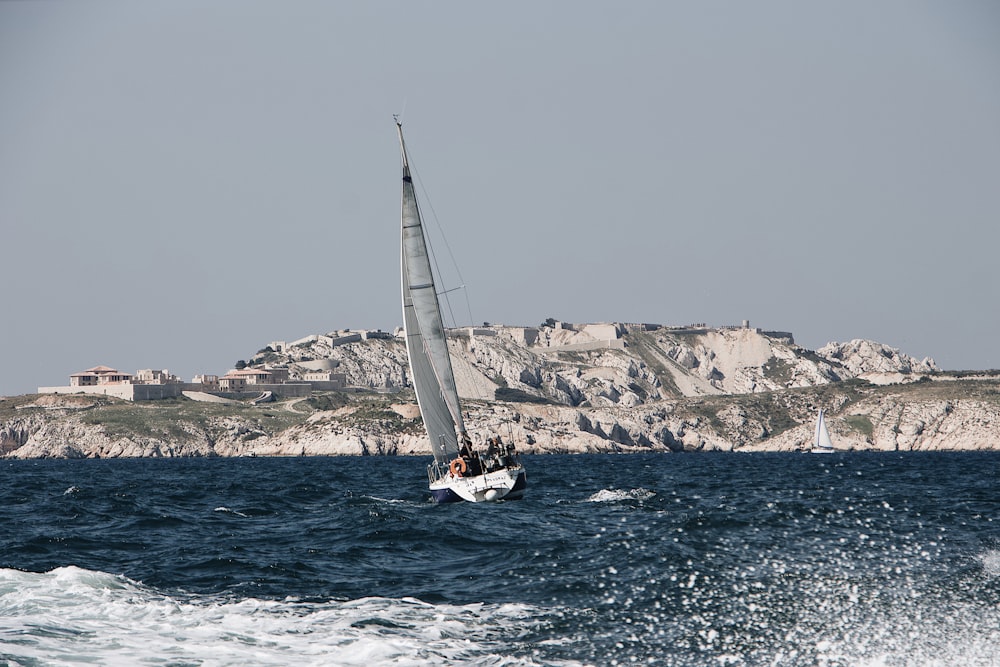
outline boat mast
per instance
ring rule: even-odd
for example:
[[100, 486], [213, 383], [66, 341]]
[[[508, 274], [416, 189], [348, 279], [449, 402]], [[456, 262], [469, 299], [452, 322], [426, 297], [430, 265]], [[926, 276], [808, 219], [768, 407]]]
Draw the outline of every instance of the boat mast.
[[[424, 412], [421, 395], [428, 399], [427, 392], [421, 392], [414, 364], [414, 357], [421, 357], [436, 379], [438, 400], [443, 400], [462, 445], [470, 441], [463, 420], [438, 299], [428, 255], [426, 238], [412, 180], [401, 122], [394, 116], [399, 137], [403, 172], [402, 264], [404, 287], [404, 322], [409, 329], [411, 321], [416, 325], [417, 333], [407, 331], [407, 347], [411, 360], [411, 371], [414, 375], [414, 385], [418, 392], [418, 403]], [[432, 441], [441, 435], [428, 431]], [[410, 346], [420, 346], [419, 351]], [[425, 425], [429, 425], [425, 414]]]

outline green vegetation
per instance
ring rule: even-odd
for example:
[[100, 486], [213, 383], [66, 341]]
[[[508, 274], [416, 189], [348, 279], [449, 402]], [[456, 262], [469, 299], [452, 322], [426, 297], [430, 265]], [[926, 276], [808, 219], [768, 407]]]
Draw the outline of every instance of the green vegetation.
[[692, 414], [705, 421], [718, 433], [724, 433], [726, 429], [724, 424], [719, 417], [719, 413], [726, 407], [727, 403], [724, 401], [709, 399], [695, 399], [685, 404], [685, 406]]
[[58, 414], [62, 413], [63, 409], [76, 412], [93, 409], [97, 407], [125, 402], [120, 399], [93, 395], [75, 395], [27, 394], [17, 396], [0, 398], [0, 422], [40, 412]]
[[418, 434], [422, 432], [422, 421], [419, 417], [412, 419], [406, 419], [390, 407], [390, 402], [380, 397], [376, 398], [369, 397], [356, 403], [353, 411], [338, 418], [339, 422], [345, 425], [364, 429], [377, 425], [380, 431], [388, 433], [409, 433]]
[[867, 415], [850, 415], [840, 420], [846, 425], [853, 430], [860, 432], [869, 442], [872, 437], [874, 430], [874, 426], [870, 419]]
[[794, 368], [794, 364], [789, 361], [772, 357], [763, 367], [763, 373], [765, 378], [783, 386], [787, 386], [793, 378], [792, 372]]
[[661, 384], [661, 393], [668, 395], [680, 396], [681, 392], [673, 379], [673, 375], [666, 366], [667, 363], [674, 363], [663, 358], [659, 353], [659, 348], [651, 338], [653, 334], [642, 332], [631, 332], [625, 335], [626, 343], [634, 354], [638, 356], [655, 375]]
[[[319, 411], [331, 411], [346, 407], [354, 408], [333, 419], [345, 425], [363, 428], [377, 426], [380, 430], [391, 433], [419, 432], [422, 424], [421, 418], [405, 419], [391, 408], [391, 403], [410, 395], [388, 397], [384, 394], [366, 393], [324, 392], [314, 394], [305, 399], [295, 398], [267, 404], [197, 402], [184, 398], [177, 398], [143, 402], [131, 402], [102, 397], [86, 396], [89, 409], [68, 410], [78, 416], [84, 424], [98, 426], [110, 437], [148, 437], [170, 441], [184, 441], [199, 433], [209, 435], [221, 428], [220, 420], [233, 419], [251, 430], [243, 437], [246, 441], [263, 435], [277, 433], [292, 427], [306, 424], [310, 416]], [[26, 414], [37, 395], [0, 400], [0, 420]], [[46, 414], [59, 419], [61, 411], [47, 410]]]
[[568, 363], [583, 365], [587, 365], [589, 361], [589, 356], [584, 352], [569, 350], [559, 350], [556, 354], [559, 360]]
[[111, 437], [128, 437], [141, 435], [169, 440], [184, 439], [191, 436], [192, 432], [210, 432], [213, 428], [211, 423], [214, 419], [232, 417], [248, 420], [266, 432], [276, 432], [302, 422], [307, 415], [273, 407], [260, 408], [245, 404], [230, 404], [198, 402], [182, 398], [175, 398], [146, 402], [133, 402], [120, 401], [96, 407], [81, 414], [81, 419], [85, 424], [98, 425]]
[[258, 366], [270, 363], [277, 365], [283, 364], [286, 360], [286, 357], [276, 352], [269, 346], [267, 346], [256, 353], [249, 361], [249, 365], [253, 365]]
[[525, 391], [507, 387], [498, 387], [495, 391], [495, 399], [501, 401], [516, 403], [524, 403], [547, 404], [551, 402], [547, 399], [530, 393]]
[[326, 411], [335, 410], [344, 406], [350, 403], [350, 396], [344, 393], [327, 393], [317, 394], [313, 393], [305, 402], [312, 410], [319, 411]]

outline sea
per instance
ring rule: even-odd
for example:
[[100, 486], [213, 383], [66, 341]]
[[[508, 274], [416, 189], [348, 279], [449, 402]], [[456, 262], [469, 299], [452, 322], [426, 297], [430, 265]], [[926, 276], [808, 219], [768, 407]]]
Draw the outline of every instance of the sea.
[[218, 458], [0, 461], [0, 666], [85, 665], [214, 666], [279, 665], [469, 665], [506, 667], [544, 665], [808, 665], [833, 666], [1000, 665], [1000, 453], [712, 453], [524, 456], [530, 486], [523, 501], [434, 505], [426, 489], [425, 460], [417, 457]]

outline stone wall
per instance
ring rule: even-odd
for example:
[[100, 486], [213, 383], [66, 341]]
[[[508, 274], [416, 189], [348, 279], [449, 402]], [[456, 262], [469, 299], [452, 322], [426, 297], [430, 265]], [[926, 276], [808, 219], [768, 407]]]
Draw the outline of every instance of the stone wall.
[[201, 384], [181, 383], [170, 383], [166, 384], [116, 384], [85, 386], [38, 387], [38, 394], [90, 394], [110, 396], [130, 401], [143, 400], [153, 400], [178, 397], [186, 390], [202, 391], [205, 387]]
[[246, 398], [268, 391], [280, 397], [303, 397], [309, 395], [315, 384], [319, 390], [325, 390], [328, 384], [333, 389], [342, 387], [343, 383], [332, 382], [328, 383], [298, 383], [249, 385], [245, 392], [224, 392], [212, 391], [204, 385], [196, 383], [142, 384], [111, 384], [107, 385], [39, 387], [37, 394], [89, 394], [109, 396], [131, 401], [155, 400], [179, 397], [185, 391], [198, 391], [227, 397]]

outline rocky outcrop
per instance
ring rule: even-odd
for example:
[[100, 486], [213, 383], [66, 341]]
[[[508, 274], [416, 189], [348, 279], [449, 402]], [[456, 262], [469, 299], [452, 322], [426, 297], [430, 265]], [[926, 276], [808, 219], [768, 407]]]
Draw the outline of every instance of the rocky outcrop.
[[830, 343], [816, 351], [820, 356], [840, 364], [854, 377], [875, 373], [887, 373], [907, 375], [917, 375], [941, 371], [932, 358], [926, 358], [920, 361], [902, 353], [897, 349], [869, 340], [856, 339], [846, 343]]
[[[515, 441], [524, 453], [569, 452], [795, 451], [810, 448], [815, 414], [822, 406], [836, 446], [840, 449], [901, 451], [994, 449], [1000, 446], [1000, 376], [968, 377], [941, 373], [931, 359], [920, 361], [871, 340], [828, 345], [814, 352], [796, 346], [789, 335], [771, 335], [752, 329], [681, 329], [603, 325], [586, 328], [542, 327], [538, 332], [497, 326], [458, 334], [448, 341], [468, 421], [479, 438], [495, 434]], [[103, 457], [254, 456], [429, 454], [429, 447], [408, 384], [405, 347], [399, 338], [375, 338], [335, 344], [332, 336], [315, 336], [293, 345], [285, 355], [263, 352], [251, 363], [324, 363], [346, 374], [352, 386], [377, 390], [253, 406], [164, 402], [130, 404], [100, 396], [43, 396], [0, 399], [0, 455], [8, 457]]]
[[[819, 385], [849, 379], [869, 371], [911, 373], [935, 368], [932, 361], [918, 362], [888, 347], [859, 340], [841, 347], [827, 346], [827, 354], [811, 352], [795, 345], [790, 337], [772, 336], [753, 328], [684, 329], [610, 325], [588, 325], [571, 328], [562, 325], [540, 327], [527, 337], [523, 327], [482, 327], [474, 333], [457, 329], [449, 339], [460, 390], [466, 397], [487, 399], [517, 396], [581, 407], [620, 405], [631, 407], [664, 399], [706, 395], [755, 393]], [[346, 376], [348, 385], [366, 388], [401, 389], [409, 386], [406, 350], [401, 338], [378, 338], [337, 345], [332, 336], [310, 336], [281, 354], [263, 351], [250, 360], [251, 365], [287, 364], [295, 375], [300, 365], [326, 361]]]
[[[883, 387], [855, 381], [822, 388], [730, 396], [710, 396], [654, 401], [627, 408], [619, 404], [586, 407], [555, 404], [467, 401], [467, 422], [473, 425], [476, 439], [498, 434], [528, 453], [746, 451], [793, 451], [810, 449], [816, 411], [823, 406], [836, 448], [847, 450], [910, 451], [996, 449], [1000, 440], [1000, 378], [973, 380], [944, 379]], [[356, 394], [349, 405], [333, 410], [318, 410], [297, 415], [291, 423], [273, 418], [281, 410], [295, 410], [290, 402], [272, 407], [214, 406], [201, 416], [153, 422], [156, 405], [145, 407], [151, 421], [125, 432], [108, 426], [118, 420], [111, 411], [123, 408], [112, 402], [84, 416], [77, 411], [24, 408], [2, 422], [4, 456], [22, 458], [355, 455], [428, 455], [429, 448], [413, 403], [403, 395]], [[107, 411], [107, 423], [102, 423], [101, 410]]]

